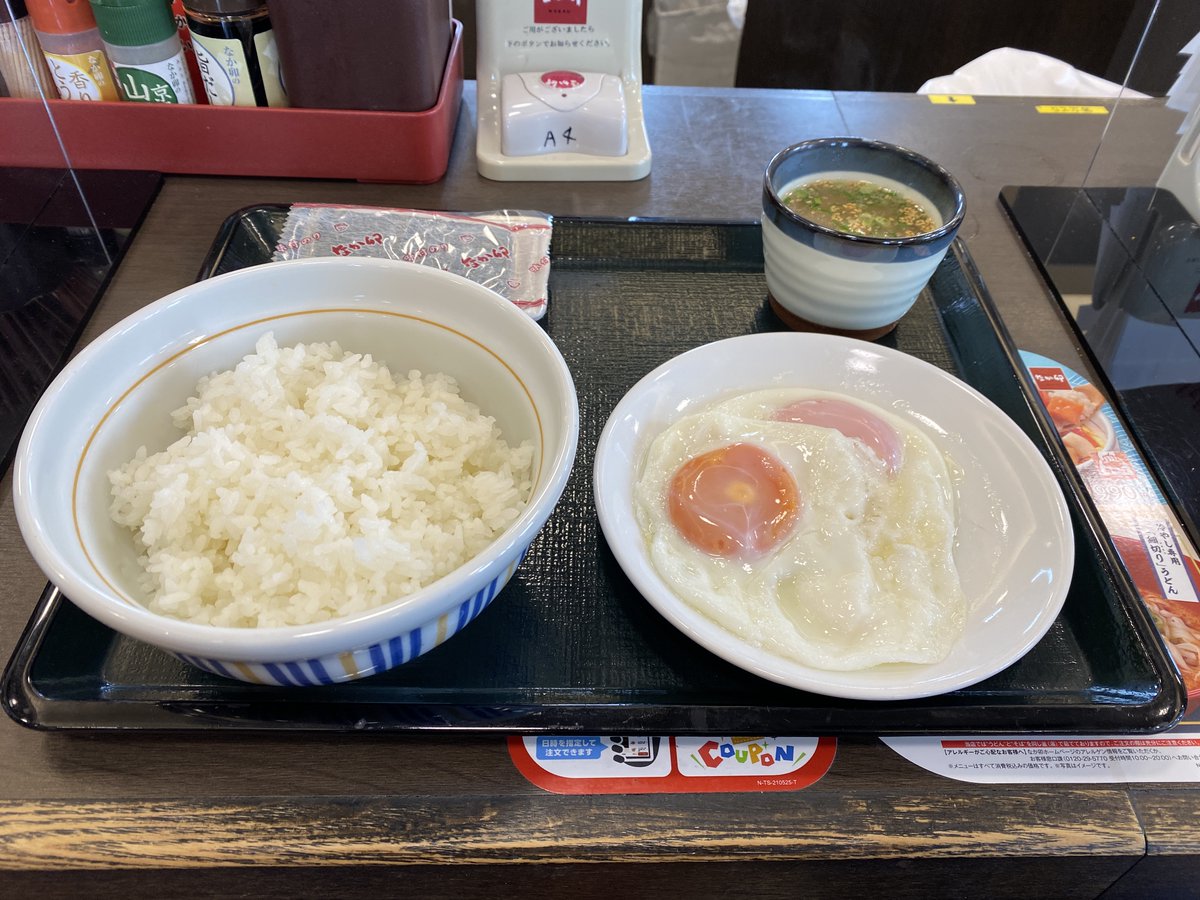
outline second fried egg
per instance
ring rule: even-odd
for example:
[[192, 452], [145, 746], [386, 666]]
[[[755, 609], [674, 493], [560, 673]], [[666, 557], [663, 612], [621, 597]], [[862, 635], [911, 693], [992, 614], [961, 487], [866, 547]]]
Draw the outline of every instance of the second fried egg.
[[656, 570], [680, 598], [748, 643], [817, 669], [854, 670], [891, 662], [930, 663], [944, 659], [964, 628], [965, 601], [953, 557], [955, 514], [952, 475], [939, 449], [913, 424], [861, 400], [825, 392], [773, 389], [738, 396], [679, 419], [650, 444], [635, 490], [635, 509]]

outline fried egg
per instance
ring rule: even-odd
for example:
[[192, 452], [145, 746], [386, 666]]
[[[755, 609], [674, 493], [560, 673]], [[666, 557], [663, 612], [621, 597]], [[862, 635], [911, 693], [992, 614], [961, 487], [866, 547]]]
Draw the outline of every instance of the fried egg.
[[683, 601], [752, 645], [814, 668], [847, 671], [888, 663], [934, 663], [946, 657], [964, 629], [966, 603], [953, 557], [956, 523], [954, 486], [948, 463], [932, 440], [912, 423], [864, 401], [828, 392], [773, 389], [736, 396], [677, 420], [649, 445], [635, 488], [635, 512], [656, 571]]

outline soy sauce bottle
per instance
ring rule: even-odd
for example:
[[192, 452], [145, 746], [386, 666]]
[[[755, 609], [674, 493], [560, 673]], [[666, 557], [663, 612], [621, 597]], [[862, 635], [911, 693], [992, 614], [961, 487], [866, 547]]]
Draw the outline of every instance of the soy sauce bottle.
[[183, 7], [202, 79], [210, 104], [218, 106], [259, 106], [284, 107], [289, 105], [280, 78], [275, 39], [266, 4], [260, 0], [185, 0]]

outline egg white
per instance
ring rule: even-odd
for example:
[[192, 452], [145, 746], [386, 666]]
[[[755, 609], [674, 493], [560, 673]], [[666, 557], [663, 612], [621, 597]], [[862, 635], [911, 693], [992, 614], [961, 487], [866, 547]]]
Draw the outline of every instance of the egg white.
[[[825, 392], [773, 389], [738, 396], [677, 420], [653, 441], [645, 455], [634, 494], [635, 512], [656, 571], [682, 600], [752, 645], [815, 668], [846, 671], [888, 663], [931, 663], [943, 660], [964, 629], [966, 603], [954, 561], [955, 509], [953, 482], [945, 459], [929, 438], [909, 422], [861, 400]], [[755, 444], [781, 459], [799, 487], [801, 510], [795, 530], [776, 548], [758, 560], [726, 559], [707, 554], [685, 541], [666, 515], [670, 480], [683, 463], [699, 454], [739, 441]], [[797, 400], [812, 397], [834, 397], [860, 405], [892, 425], [903, 442], [901, 467], [892, 477], [870, 447], [831, 428], [771, 420], [770, 413]]]

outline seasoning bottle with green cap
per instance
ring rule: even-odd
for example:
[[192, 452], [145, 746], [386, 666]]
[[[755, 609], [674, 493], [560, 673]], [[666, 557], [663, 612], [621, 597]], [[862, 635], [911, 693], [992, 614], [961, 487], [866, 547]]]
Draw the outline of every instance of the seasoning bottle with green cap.
[[279, 73], [278, 54], [266, 4], [261, 0], [184, 0], [183, 7], [206, 94], [211, 105], [258, 106], [284, 107], [288, 104]]
[[120, 97], [88, 0], [27, 0], [27, 7], [43, 52], [61, 99], [118, 101]]
[[195, 103], [186, 63], [175, 22], [166, 0], [90, 0], [94, 15], [124, 98], [129, 101], [168, 103]]

